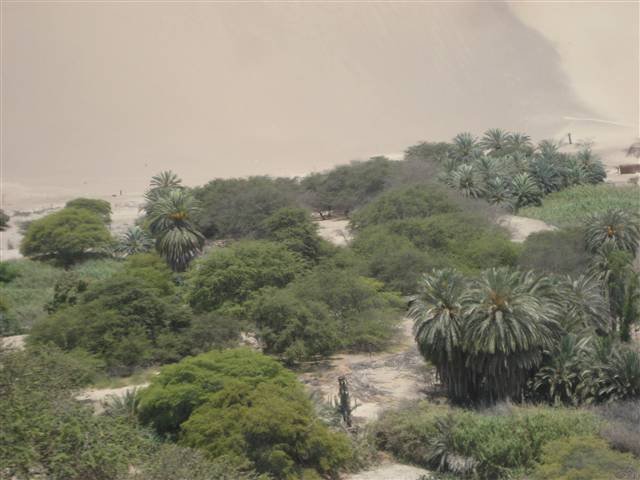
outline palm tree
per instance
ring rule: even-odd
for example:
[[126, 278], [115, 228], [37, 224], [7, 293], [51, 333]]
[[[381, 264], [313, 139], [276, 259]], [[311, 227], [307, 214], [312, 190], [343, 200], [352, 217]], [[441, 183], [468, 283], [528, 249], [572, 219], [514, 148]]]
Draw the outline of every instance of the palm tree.
[[596, 252], [607, 244], [611, 244], [617, 249], [630, 252], [635, 257], [640, 240], [640, 222], [637, 214], [618, 209], [610, 209], [602, 213], [592, 215], [587, 221], [586, 232], [587, 245], [592, 252]]
[[480, 177], [485, 183], [499, 175], [502, 174], [503, 164], [500, 159], [490, 156], [482, 155], [475, 160], [472, 165], [477, 172]]
[[576, 157], [578, 162], [584, 171], [587, 182], [590, 183], [595, 184], [603, 182], [606, 177], [606, 171], [603, 164], [598, 156], [594, 154], [589, 146], [586, 146], [577, 153]]
[[477, 175], [473, 165], [463, 164], [450, 174], [450, 182], [453, 187], [461, 191], [463, 195], [473, 198], [477, 198], [483, 196], [483, 190], [481, 186], [481, 180]]
[[556, 141], [547, 139], [539, 142], [538, 145], [538, 151], [540, 156], [551, 159], [555, 157], [559, 152], [559, 145]]
[[487, 182], [486, 194], [486, 198], [491, 204], [500, 205], [504, 203], [508, 203], [511, 199], [511, 194], [509, 182], [508, 182], [502, 177], [495, 177]]
[[497, 128], [493, 129], [490, 129], [485, 132], [480, 142], [480, 146], [485, 150], [488, 150], [490, 154], [501, 154], [509, 146], [510, 142], [511, 134], [504, 130]]
[[462, 309], [461, 301], [465, 287], [465, 279], [453, 269], [437, 270], [423, 276], [419, 284], [419, 293], [411, 298], [411, 303], [408, 315], [414, 320], [414, 335], [420, 351], [423, 357], [435, 365], [439, 378], [446, 388], [452, 400], [464, 401], [468, 400], [468, 385], [462, 341], [463, 334], [461, 313]]
[[533, 147], [531, 142], [531, 138], [529, 135], [522, 133], [516, 132], [511, 134], [508, 140], [508, 149], [515, 153], [521, 153], [526, 155], [530, 155], [533, 151]]
[[160, 254], [164, 256], [170, 266], [176, 271], [184, 271], [189, 263], [200, 251], [204, 243], [204, 238], [192, 221], [193, 215], [198, 211], [198, 204], [191, 194], [187, 190], [179, 189], [173, 189], [157, 197], [150, 205], [148, 211], [148, 217], [151, 232], [156, 239], [156, 246]]
[[542, 278], [530, 272], [524, 273], [506, 268], [495, 268], [484, 271], [463, 299], [465, 317], [464, 344], [468, 352], [467, 365], [482, 381], [477, 386], [480, 399], [492, 402], [522, 395], [529, 373], [541, 363], [543, 350], [550, 350], [555, 346], [560, 329], [553, 303], [545, 300], [548, 283]]
[[163, 171], [158, 174], [153, 176], [150, 183], [151, 189], [165, 189], [182, 188], [182, 180], [178, 176], [178, 175], [170, 170], [166, 170], [168, 171]]
[[582, 399], [578, 388], [581, 381], [581, 374], [588, 355], [591, 337], [580, 338], [573, 334], [569, 334], [564, 336], [558, 345], [551, 351], [545, 352], [547, 357], [545, 364], [536, 374], [533, 380], [533, 390], [545, 400], [554, 405], [562, 403], [578, 404]]
[[540, 205], [543, 194], [532, 177], [524, 172], [513, 177], [511, 184], [511, 207], [516, 214], [522, 207], [530, 205]]
[[137, 226], [129, 228], [123, 235], [119, 243], [118, 251], [125, 256], [133, 255], [134, 254], [148, 252], [153, 246], [153, 239], [141, 228]]
[[555, 290], [558, 302], [561, 307], [559, 321], [567, 332], [581, 333], [587, 331], [602, 334], [606, 333], [610, 330], [609, 311], [607, 300], [603, 294], [604, 288], [601, 280], [597, 274], [583, 275], [574, 278], [567, 276], [560, 281]]
[[465, 162], [469, 161], [480, 153], [479, 145], [475, 136], [468, 132], [463, 132], [456, 135], [452, 141], [453, 145], [452, 154], [458, 161]]
[[560, 190], [563, 186], [563, 176], [561, 170], [553, 159], [540, 155], [536, 155], [529, 163], [529, 173], [535, 181], [544, 194], [546, 194]]

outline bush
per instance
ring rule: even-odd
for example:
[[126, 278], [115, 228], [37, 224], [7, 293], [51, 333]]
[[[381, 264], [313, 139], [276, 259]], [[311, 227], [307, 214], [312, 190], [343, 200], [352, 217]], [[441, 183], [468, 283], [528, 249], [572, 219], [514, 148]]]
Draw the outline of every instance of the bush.
[[508, 477], [512, 472], [531, 467], [539, 460], [544, 445], [551, 441], [575, 435], [593, 434], [597, 431], [598, 421], [593, 415], [576, 410], [541, 408], [498, 408], [482, 412], [476, 412], [432, 406], [424, 402], [416, 405], [385, 412], [375, 424], [373, 430], [378, 446], [404, 460], [426, 467], [472, 476], [474, 471], [483, 479]]
[[46, 264], [24, 259], [2, 263], [9, 266], [15, 277], [9, 282], [2, 285], [2, 297], [8, 309], [7, 316], [10, 320], [11, 328], [1, 333], [5, 335], [17, 334], [26, 331], [34, 324], [46, 317], [46, 305], [52, 299], [55, 285], [65, 272]]
[[51, 316], [38, 322], [32, 329], [29, 342], [43, 344], [52, 343], [67, 351], [81, 348], [104, 360], [112, 373], [127, 373], [136, 367], [158, 362], [174, 361], [189, 353], [181, 335], [190, 324], [190, 310], [161, 295], [154, 285], [146, 283], [139, 278], [124, 274], [118, 274], [108, 279], [92, 284], [80, 298], [77, 305], [61, 309]]
[[600, 431], [600, 435], [615, 449], [622, 452], [629, 452], [640, 458], [640, 400], [631, 400], [624, 402], [617, 402], [605, 404], [597, 408], [597, 413], [606, 420]]
[[582, 436], [549, 442], [544, 448], [540, 464], [530, 477], [535, 480], [583, 480], [622, 479], [635, 480], [640, 474], [640, 464], [629, 455], [611, 451], [603, 440], [590, 436]]
[[350, 455], [349, 444], [346, 437], [331, 432], [315, 418], [313, 408], [302, 386], [298, 384], [281, 385], [271, 382], [264, 382], [254, 386], [244, 383], [231, 381], [226, 383], [222, 389], [209, 397], [206, 403], [196, 409], [187, 421], [182, 424], [183, 434], [182, 443], [205, 451], [212, 459], [223, 459], [236, 466], [252, 468], [280, 479], [291, 479], [304, 478], [310, 473], [335, 475], [339, 467], [347, 461]]
[[296, 199], [299, 188], [295, 180], [286, 178], [256, 177], [251, 177], [244, 179], [216, 179], [201, 187], [194, 189], [194, 195], [201, 205], [201, 211], [197, 214], [196, 222], [205, 236], [209, 238], [235, 238], [252, 237], [257, 233], [258, 225], [280, 208], [296, 206]]
[[145, 455], [151, 445], [150, 436], [119, 419], [94, 415], [93, 411], [73, 400], [74, 388], [83, 385], [90, 379], [86, 363], [55, 350], [41, 348], [36, 351], [10, 352], [0, 352], [0, 423], [2, 427], [0, 431], [0, 477], [5, 478], [25, 479], [39, 477], [57, 480], [81, 480], [89, 478], [99, 480], [112, 480], [127, 471], [129, 465]]
[[64, 266], [69, 267], [81, 260], [88, 258], [107, 254], [113, 244], [111, 236], [102, 217], [88, 210], [73, 208], [66, 208], [34, 221], [30, 224], [20, 245], [20, 250], [23, 255], [32, 259], [43, 260], [52, 259]]
[[268, 352], [280, 354], [289, 362], [305, 359], [317, 355], [325, 356], [343, 348], [360, 351], [374, 351], [384, 348], [393, 338], [403, 303], [396, 295], [382, 291], [382, 284], [371, 279], [361, 277], [354, 272], [321, 265], [293, 282], [285, 290], [266, 289], [252, 301], [249, 308], [250, 316], [258, 328], [258, 334]]
[[261, 223], [259, 231], [259, 237], [271, 241], [283, 244], [292, 251], [311, 262], [318, 262], [322, 253], [322, 245], [323, 241], [317, 233], [317, 225], [312, 222], [311, 217], [306, 210], [298, 208], [284, 208], [276, 211]]
[[260, 289], [268, 286], [283, 287], [295, 278], [306, 267], [303, 259], [289, 250], [286, 246], [266, 241], [243, 241], [226, 248], [214, 249], [206, 256], [194, 264], [189, 280], [189, 300], [194, 309], [199, 312], [213, 311], [219, 309], [229, 313], [237, 313], [242, 309], [241, 304]]
[[100, 216], [106, 224], [111, 224], [111, 212], [112, 214], [111, 204], [107, 201], [99, 199], [81, 198], [76, 198], [66, 203], [65, 208], [71, 208], [84, 209]]
[[372, 225], [377, 225], [391, 221], [412, 218], [422, 218], [441, 213], [446, 213], [459, 211], [459, 207], [451, 200], [446, 191], [439, 187], [431, 186], [412, 186], [391, 190], [386, 192], [370, 203], [355, 212], [351, 219], [351, 226], [355, 229], [362, 229]]
[[534, 233], [528, 236], [524, 243], [518, 259], [518, 265], [525, 269], [531, 269], [541, 272], [563, 274], [578, 276], [586, 271], [591, 261], [591, 257], [586, 248], [583, 228], [568, 228], [552, 231], [547, 231]]

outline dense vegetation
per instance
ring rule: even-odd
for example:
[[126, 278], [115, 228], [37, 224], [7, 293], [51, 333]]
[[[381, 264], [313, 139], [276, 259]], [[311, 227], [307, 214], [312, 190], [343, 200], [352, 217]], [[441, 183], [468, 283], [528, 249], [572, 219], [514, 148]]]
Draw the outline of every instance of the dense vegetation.
[[[0, 476], [119, 480], [303, 479], [336, 478], [341, 470], [362, 466], [375, 457], [374, 448], [389, 451], [400, 459], [464, 478], [603, 478], [604, 472], [635, 472], [639, 456], [638, 403], [640, 396], [640, 354], [632, 336], [640, 315], [640, 278], [634, 264], [640, 240], [637, 190], [595, 185], [604, 179], [603, 167], [588, 147], [572, 153], [547, 140], [534, 145], [528, 136], [494, 129], [479, 139], [465, 132], [448, 143], [421, 143], [408, 148], [403, 162], [378, 157], [298, 178], [217, 179], [191, 190], [173, 172], [162, 172], [151, 179], [140, 219], [118, 240], [110, 235], [111, 208], [107, 201], [80, 198], [27, 226], [21, 250], [29, 259], [0, 263], [0, 335], [30, 333], [26, 351], [0, 351], [0, 439]], [[372, 352], [390, 348], [407, 305], [419, 351], [436, 374], [436, 384], [427, 388], [448, 407], [423, 402], [383, 413], [371, 429], [348, 428], [325, 398], [311, 400], [293, 372], [339, 352]], [[130, 374], [146, 376], [152, 385], [113, 401], [100, 416], [74, 399], [80, 387]], [[521, 246], [495, 220], [505, 212], [519, 212], [552, 222], [560, 229], [530, 235]], [[348, 218], [352, 239], [342, 248], [320, 238], [314, 219], [340, 215]], [[254, 337], [262, 353], [238, 347], [240, 338]], [[574, 205], [589, 198], [585, 211]]]

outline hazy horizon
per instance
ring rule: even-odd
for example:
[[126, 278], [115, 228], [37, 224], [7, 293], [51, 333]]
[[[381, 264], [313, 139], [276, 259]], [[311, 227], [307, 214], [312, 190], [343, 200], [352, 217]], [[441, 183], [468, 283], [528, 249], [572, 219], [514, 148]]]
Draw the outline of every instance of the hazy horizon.
[[[397, 153], [421, 140], [447, 140], [462, 129], [479, 133], [492, 126], [524, 131], [539, 139], [560, 134], [568, 124], [566, 117], [601, 118], [635, 127], [638, 114], [638, 3], [609, 4], [425, 4], [50, 4], [5, 1], [2, 7], [2, 135], [3, 187], [32, 189], [52, 187], [103, 194], [142, 189], [151, 175], [167, 167], [179, 173], [188, 185], [201, 184], [213, 178], [261, 174], [296, 175], [375, 155]], [[603, 15], [609, 19], [596, 29]]]

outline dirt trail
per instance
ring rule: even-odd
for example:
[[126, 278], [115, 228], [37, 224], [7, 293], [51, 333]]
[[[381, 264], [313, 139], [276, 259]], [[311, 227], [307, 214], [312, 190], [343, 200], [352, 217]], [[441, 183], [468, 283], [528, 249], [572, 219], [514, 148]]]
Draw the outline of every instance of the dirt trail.
[[351, 235], [348, 229], [349, 220], [345, 219], [328, 219], [315, 222], [318, 224], [318, 232], [321, 237], [335, 245], [346, 246], [351, 239]]
[[398, 405], [401, 401], [423, 398], [425, 388], [434, 382], [433, 372], [426, 367], [416, 347], [411, 334], [412, 324], [411, 319], [403, 319], [401, 324], [397, 342], [392, 351], [372, 354], [340, 354], [317, 364], [299, 376], [301, 381], [313, 392], [317, 393], [324, 399], [330, 401], [338, 395], [338, 376], [346, 376], [352, 397], [359, 405], [353, 413], [355, 421], [365, 422], [376, 418], [381, 410]]
[[381, 465], [374, 469], [361, 472], [344, 477], [344, 480], [418, 480], [422, 478], [431, 478], [429, 471], [417, 467], [393, 463]]

